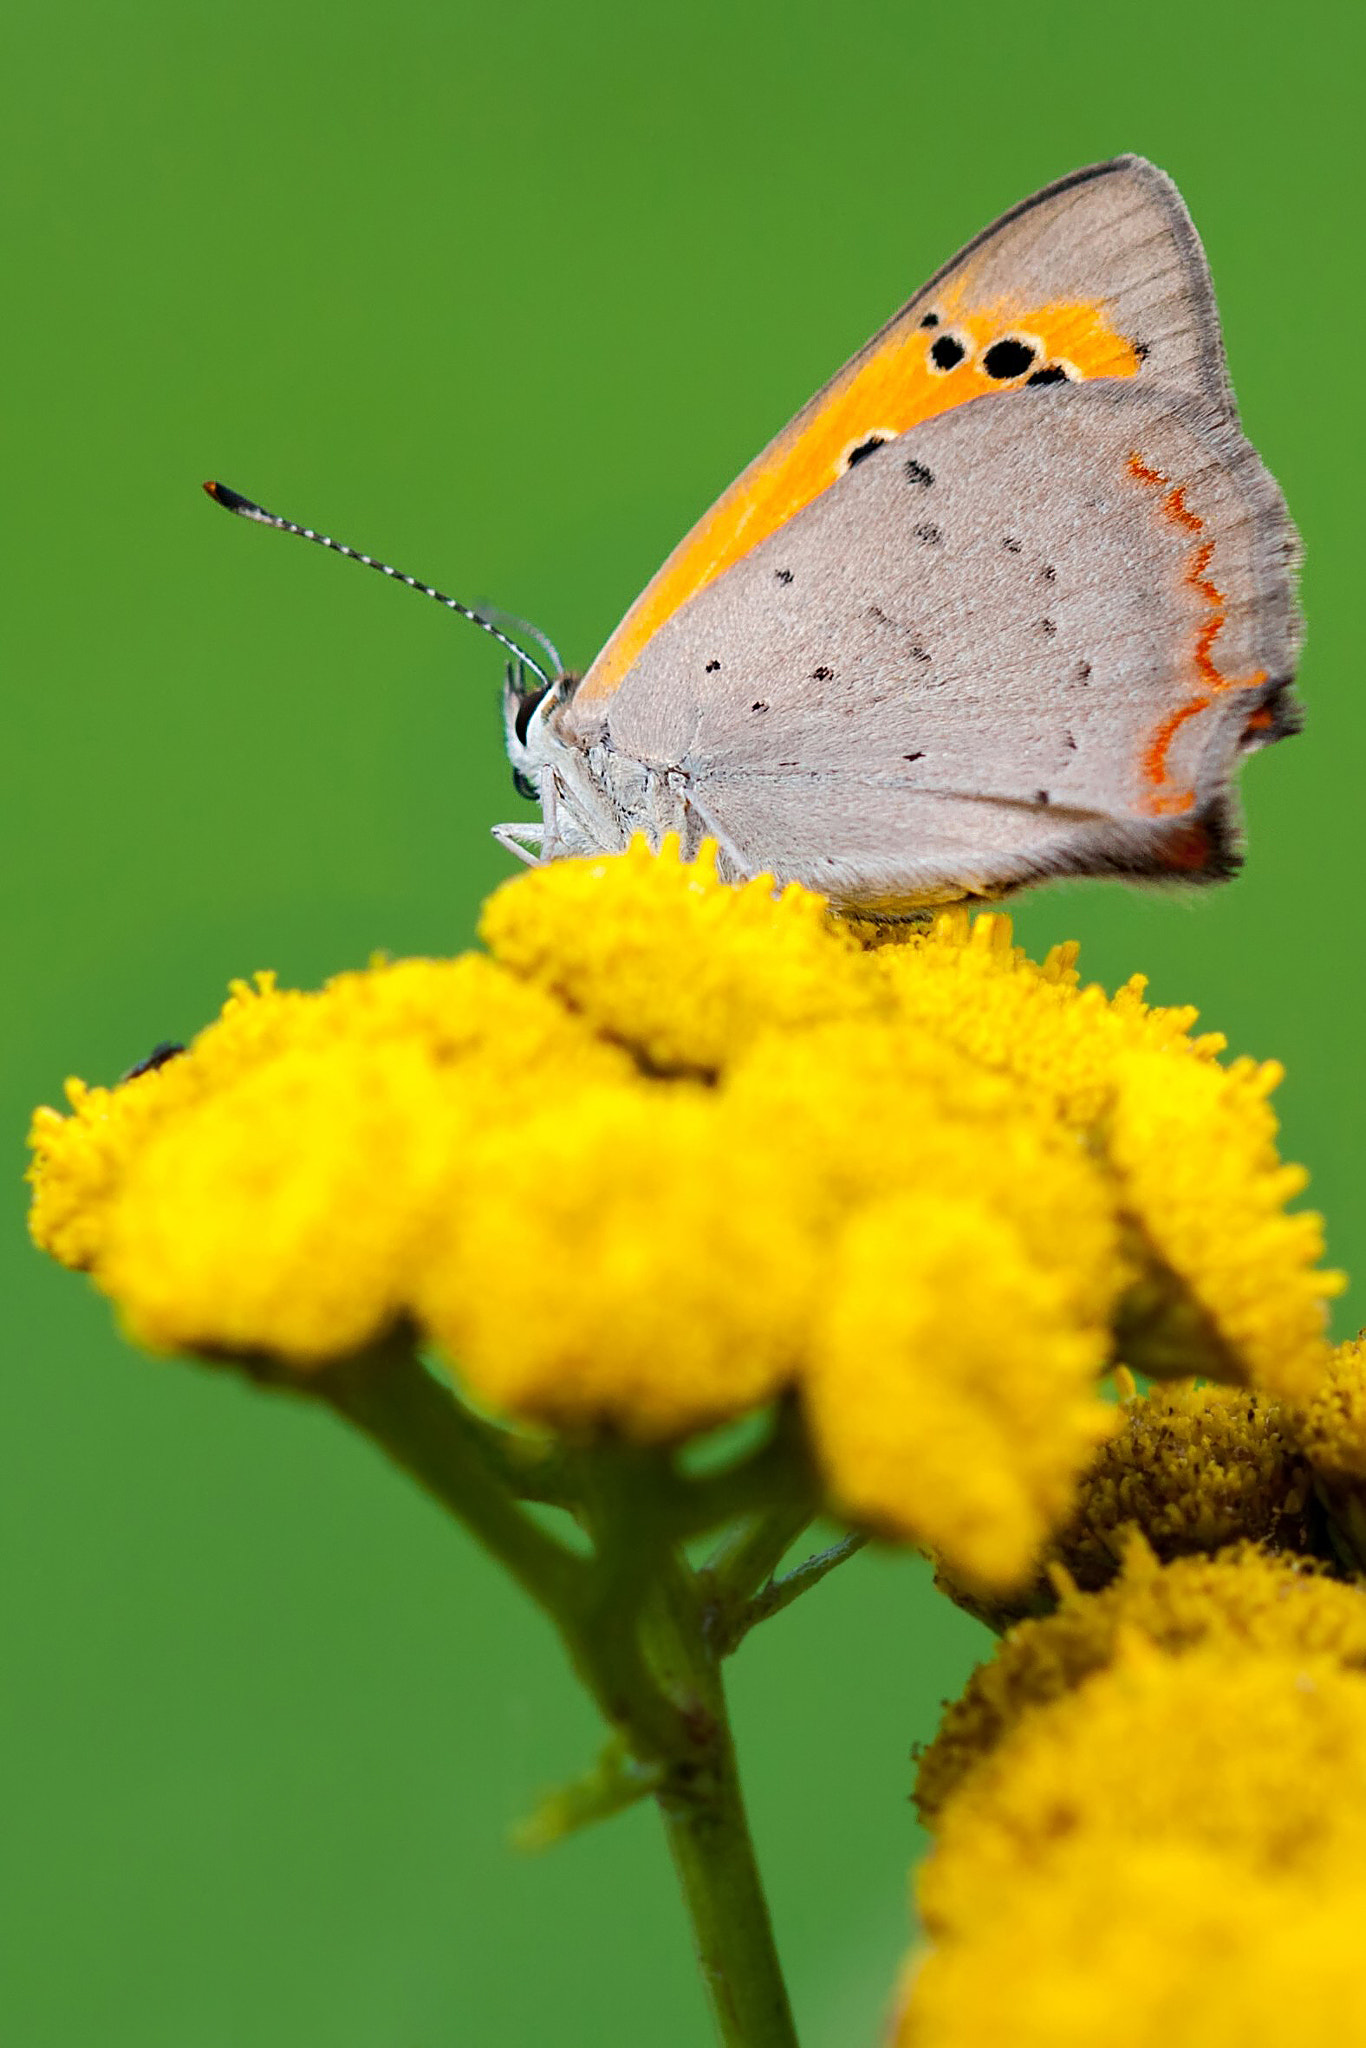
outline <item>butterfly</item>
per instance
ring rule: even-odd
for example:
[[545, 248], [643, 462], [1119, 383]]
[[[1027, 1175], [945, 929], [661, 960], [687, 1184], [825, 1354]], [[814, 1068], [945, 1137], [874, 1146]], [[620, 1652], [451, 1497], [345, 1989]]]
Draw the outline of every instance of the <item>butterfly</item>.
[[[653, 845], [677, 832], [685, 855], [714, 840], [723, 874], [802, 882], [851, 912], [890, 917], [1063, 875], [1220, 881], [1240, 866], [1241, 830], [1233, 779], [1239, 757], [1296, 731], [1297, 538], [1279, 490], [1239, 426], [1208, 268], [1193, 222], [1172, 180], [1132, 154], [1074, 172], [1007, 212], [943, 267], [793, 419], [680, 542], [581, 678], [524, 654], [491, 618], [402, 576], [514, 648], [503, 699], [507, 745], [518, 787], [541, 803], [542, 822], [495, 827], [501, 843], [533, 862], [620, 849], [642, 831]], [[213, 484], [205, 487], [228, 508], [354, 556], [356, 552]]]
[[940, 270], [780, 433], [678, 545], [582, 677], [507, 695], [508, 752], [544, 807], [534, 846], [539, 858], [621, 847], [635, 831], [717, 841], [729, 872], [804, 882], [849, 909], [888, 915], [1065, 874], [1224, 879], [1239, 865], [1239, 827], [1231, 780], [1238, 757], [1299, 728], [1291, 684], [1300, 631], [1294, 584], [1299, 547], [1279, 490], [1239, 428], [1208, 269], [1191, 217], [1172, 181], [1144, 159], [1128, 155], [1064, 177], [1004, 215]]

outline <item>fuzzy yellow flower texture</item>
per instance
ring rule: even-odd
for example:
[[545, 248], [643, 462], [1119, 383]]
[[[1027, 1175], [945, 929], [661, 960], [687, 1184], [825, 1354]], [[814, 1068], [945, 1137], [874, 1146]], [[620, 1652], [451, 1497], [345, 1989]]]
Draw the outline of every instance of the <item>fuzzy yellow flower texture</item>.
[[781, 1399], [797, 1402], [832, 1507], [887, 1537], [919, 1543], [980, 1587], [1022, 1585], [1118, 1414], [1100, 1390], [1133, 1289], [1181, 1303], [1217, 1336], [1230, 1375], [1311, 1400], [1326, 1362], [1318, 1220], [1284, 1210], [1301, 1181], [1277, 1160], [1267, 1096], [1274, 1072], [1219, 1065], [1222, 1040], [1192, 1036], [1193, 1012], [1149, 1009], [1136, 981], [1112, 999], [1079, 984], [1070, 947], [1034, 966], [1013, 945], [1005, 918], [954, 911], [907, 931], [840, 923], [809, 890], [721, 882], [712, 848], [692, 861], [636, 843], [626, 854], [540, 867], [500, 888], [484, 909], [484, 955], [376, 965], [309, 994], [238, 984], [222, 1016], [169, 1064], [113, 1090], [70, 1087], [71, 1115], [36, 1115], [32, 1231], [53, 1256], [87, 1269], [148, 1347], [275, 1360], [287, 1371], [317, 1371], [410, 1322], [482, 1404], [534, 1425], [668, 1443]]

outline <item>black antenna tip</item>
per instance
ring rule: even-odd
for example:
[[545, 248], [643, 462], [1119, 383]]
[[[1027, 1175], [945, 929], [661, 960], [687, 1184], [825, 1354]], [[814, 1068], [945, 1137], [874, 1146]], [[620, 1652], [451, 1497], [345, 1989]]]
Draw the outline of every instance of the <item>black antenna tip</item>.
[[206, 480], [202, 486], [206, 494], [230, 512], [249, 514], [259, 513], [260, 509], [253, 502], [221, 482], [214, 480]]

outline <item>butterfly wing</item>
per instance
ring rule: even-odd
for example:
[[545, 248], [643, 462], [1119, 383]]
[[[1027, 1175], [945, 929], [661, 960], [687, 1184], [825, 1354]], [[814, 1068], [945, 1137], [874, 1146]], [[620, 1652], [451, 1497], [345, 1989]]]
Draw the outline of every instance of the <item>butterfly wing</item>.
[[[680, 772], [698, 816], [742, 870], [801, 880], [848, 904], [889, 911], [1062, 873], [1182, 874], [1212, 880], [1237, 864], [1230, 775], [1240, 753], [1295, 727], [1288, 687], [1300, 632], [1293, 587], [1297, 544], [1279, 490], [1223, 406], [1135, 379], [1058, 385], [949, 411], [881, 448], [814, 499], [659, 628], [606, 708], [606, 744], [644, 763]], [[563, 714], [573, 732], [578, 699]]]
[[826, 385], [747, 469], [678, 546], [623, 620], [579, 686], [581, 708], [605, 704], [663, 622], [884, 441], [972, 399], [1054, 381], [1120, 376], [1186, 391], [1232, 413], [1217, 315], [1207, 267], [1193, 224], [1173, 182], [1145, 160], [1128, 155], [1075, 173], [1020, 204], [962, 250]]

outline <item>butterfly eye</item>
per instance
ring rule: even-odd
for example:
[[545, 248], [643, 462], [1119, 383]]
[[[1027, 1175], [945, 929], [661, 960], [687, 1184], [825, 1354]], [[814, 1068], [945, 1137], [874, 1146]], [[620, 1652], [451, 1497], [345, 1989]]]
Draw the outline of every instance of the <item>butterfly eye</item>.
[[514, 723], [515, 736], [520, 744], [526, 745], [531, 718], [546, 696], [549, 684], [520, 693]]
[[937, 336], [928, 351], [927, 366], [938, 373], [949, 373], [964, 361], [968, 353], [967, 341], [952, 331], [948, 331]]

